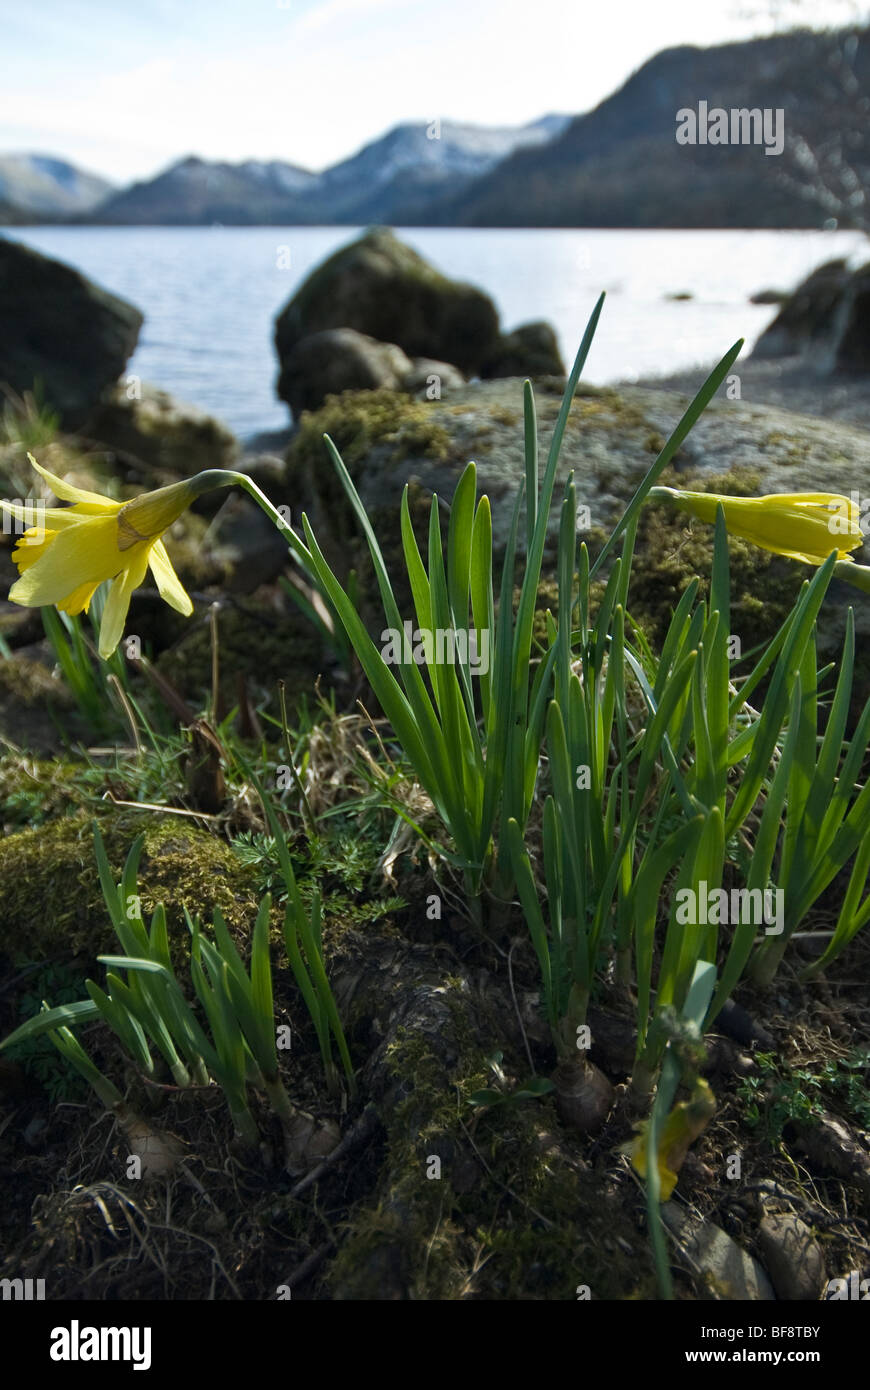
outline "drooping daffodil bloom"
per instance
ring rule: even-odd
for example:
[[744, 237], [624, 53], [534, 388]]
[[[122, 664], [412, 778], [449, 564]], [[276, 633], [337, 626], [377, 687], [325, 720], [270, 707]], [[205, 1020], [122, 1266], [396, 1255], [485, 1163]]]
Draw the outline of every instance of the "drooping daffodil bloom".
[[186, 480], [137, 496], [124, 504], [77, 487], [53, 475], [29, 455], [30, 461], [58, 499], [72, 503], [69, 507], [53, 508], [0, 501], [2, 510], [28, 525], [12, 554], [21, 576], [8, 592], [11, 601], [30, 607], [52, 605], [71, 615], [86, 611], [100, 583], [112, 581], [102, 617], [99, 642], [100, 657], [109, 658], [120, 642], [133, 591], [142, 584], [149, 568], [162, 598], [177, 611], [189, 617], [194, 608], [170, 561], [161, 537], [198, 496], [209, 490], [239, 481], [237, 473], [211, 469]]
[[864, 539], [859, 522], [860, 510], [857, 501], [843, 495], [822, 493], [774, 494], [759, 497], [734, 497], [655, 486], [649, 493], [650, 500], [669, 500], [702, 521], [712, 524], [716, 522], [717, 508], [721, 503], [728, 532], [766, 550], [816, 566], [822, 565], [832, 552], [837, 552], [838, 560], [852, 561], [849, 552], [861, 546]]
[[[695, 1083], [689, 1100], [676, 1104], [668, 1115], [659, 1138], [657, 1153], [657, 1166], [660, 1183], [659, 1201], [667, 1201], [671, 1196], [692, 1143], [699, 1137], [716, 1111], [715, 1099], [709, 1085], [703, 1078], [698, 1078]], [[627, 1147], [633, 1167], [641, 1177], [646, 1177], [649, 1120], [635, 1127], [640, 1131]]]

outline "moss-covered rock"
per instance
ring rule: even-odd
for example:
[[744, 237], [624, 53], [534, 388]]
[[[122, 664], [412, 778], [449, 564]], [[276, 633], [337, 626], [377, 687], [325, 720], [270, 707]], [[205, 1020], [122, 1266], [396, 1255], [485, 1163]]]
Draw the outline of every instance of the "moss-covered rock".
[[189, 476], [207, 469], [233, 467], [241, 450], [238, 442], [226, 426], [197, 407], [180, 401], [152, 384], [138, 382], [120, 382], [107, 391], [88, 423], [88, 432], [91, 437], [133, 462], [140, 461], [148, 466], [164, 469], [177, 476]]
[[[353, 393], [331, 401], [315, 415], [306, 416], [288, 452], [288, 467], [307, 503], [317, 539], [341, 579], [354, 567], [359, 572], [363, 611], [372, 631], [382, 622], [382, 610], [364, 540], [320, 438], [326, 431], [336, 440], [381, 545], [403, 616], [412, 616], [400, 536], [399, 511], [403, 485], [409, 483], [413, 522], [424, 554], [431, 492], [449, 504], [465, 463], [476, 460], [479, 496], [486, 493], [492, 507], [494, 570], [499, 575], [516, 494], [525, 474], [520, 380], [486, 382], [457, 390], [446, 401], [413, 401], [397, 393]], [[716, 398], [699, 419], [662, 480], [677, 486], [745, 495], [824, 490], [850, 495], [870, 474], [870, 435], [859, 429], [762, 406]], [[592, 557], [684, 412], [689, 400], [673, 392], [638, 388], [594, 388], [581, 385], [572, 406], [559, 460], [544, 558], [543, 581], [553, 577], [560, 501], [569, 472], [574, 474], [577, 507], [583, 507], [584, 536]], [[660, 637], [683, 590], [696, 573], [705, 583], [710, 573], [713, 529], [652, 504], [642, 512], [630, 598], [632, 614]], [[732, 626], [745, 651], [777, 630], [812, 569], [733, 539], [730, 544], [734, 592]], [[840, 652], [847, 605], [854, 606], [859, 654], [870, 636], [870, 605], [859, 591], [832, 583], [819, 629], [819, 653], [834, 661]], [[536, 391], [540, 457], [543, 465], [560, 402], [555, 390]], [[870, 663], [858, 660], [855, 687], [857, 704], [870, 693]], [[861, 564], [870, 562], [867, 545], [854, 556]], [[521, 525], [518, 548], [522, 556], [525, 530]]]
[[[101, 894], [94, 854], [91, 814], [85, 811], [7, 836], [0, 843], [0, 954], [37, 960], [79, 955], [92, 959], [118, 945]], [[172, 946], [184, 958], [188, 936], [182, 909], [209, 921], [216, 905], [236, 932], [246, 937], [257, 908], [252, 872], [240, 864], [227, 844], [183, 818], [117, 810], [99, 818], [109, 860], [118, 878], [135, 836], [146, 835], [138, 874], [142, 914], [148, 918], [159, 901], [166, 904]]]
[[[487, 1060], [494, 1046], [507, 1049], [508, 997], [490, 977], [478, 985], [442, 951], [410, 944], [378, 932], [367, 937], [362, 957], [336, 960], [330, 968], [340, 1006], [360, 1034], [365, 1023], [371, 1052], [360, 1079], [376, 1105], [385, 1130], [384, 1153], [375, 1190], [353, 1212], [342, 1247], [328, 1274], [330, 1296], [340, 1300], [574, 1299], [578, 1284], [587, 1284], [595, 1298], [620, 1297], [642, 1284], [648, 1297], [652, 1287], [650, 1261], [606, 1163], [607, 1144], [593, 1168], [560, 1129], [552, 1099], [476, 1110], [469, 1102], [474, 1093], [492, 1085], [493, 1070]], [[525, 1074], [526, 1061], [512, 1053], [503, 1063], [515, 1081]]]

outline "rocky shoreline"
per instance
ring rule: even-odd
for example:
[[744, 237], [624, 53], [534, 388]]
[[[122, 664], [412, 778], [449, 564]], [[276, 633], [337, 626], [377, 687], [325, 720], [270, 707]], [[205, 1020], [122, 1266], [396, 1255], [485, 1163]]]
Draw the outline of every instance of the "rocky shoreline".
[[[468, 459], [477, 462], [479, 492], [490, 495], [497, 562], [504, 545], [514, 496], [523, 476], [523, 377], [534, 380], [541, 449], [545, 451], [564, 389], [565, 371], [550, 326], [536, 323], [504, 335], [492, 302], [480, 290], [449, 281], [382, 228], [342, 248], [308, 277], [276, 320], [281, 392], [297, 416], [291, 429], [240, 443], [222, 423], [123, 372], [142, 320], [133, 306], [115, 302], [74, 272], [11, 243], [0, 243], [0, 268], [24, 264], [41, 300], [32, 322], [17, 291], [18, 316], [0, 370], [19, 394], [18, 423], [0, 446], [0, 486], [8, 498], [32, 484], [26, 451], [32, 446], [47, 466], [86, 487], [127, 497], [208, 468], [241, 468], [298, 523], [304, 510], [338, 573], [368, 575], [368, 556], [327, 457], [322, 436], [328, 432], [340, 449], [400, 583], [404, 570], [397, 520], [402, 487], [409, 484], [414, 522], [424, 538], [431, 493], [448, 500]], [[664, 482], [740, 495], [806, 491], [861, 492], [870, 474], [870, 376], [858, 373], [865, 276], [834, 263], [819, 270], [785, 302], [770, 328], [714, 399], [677, 455]], [[590, 550], [622, 510], [708, 372], [702, 368], [601, 389], [580, 381], [562, 452], [556, 496], [570, 471], [589, 518]], [[278, 613], [294, 646], [293, 670], [305, 648], [312, 680], [332, 658], [275, 589], [292, 572], [285, 545], [250, 499], [229, 494], [217, 510], [206, 497], [178, 524], [169, 542], [200, 601], [247, 602], [237, 660], [244, 667], [242, 634], [253, 604], [272, 632]], [[651, 507], [640, 529], [631, 614], [656, 634], [692, 575], [709, 572], [710, 534]], [[803, 566], [734, 542], [735, 622], [747, 648], [786, 614], [806, 574]], [[146, 588], [135, 595], [130, 617], [185, 693], [204, 680], [201, 625], [167, 617]], [[0, 634], [14, 652], [45, 657], [37, 615], [2, 602]], [[858, 638], [870, 636], [870, 612], [845, 585], [831, 588], [832, 615], [820, 639], [823, 656], [837, 651], [847, 606], [855, 606]], [[55, 322], [65, 314], [90, 327], [92, 343], [75, 358], [67, 337], [54, 333], [45, 297], [53, 292]], [[56, 413], [53, 428], [27, 396], [35, 367]], [[283, 640], [257, 673], [266, 688], [286, 671]], [[358, 600], [365, 617], [376, 626], [381, 610], [364, 577]], [[0, 577], [13, 582], [12, 536], [2, 537]], [[870, 685], [869, 660], [856, 683], [856, 701]], [[224, 675], [235, 678], [229, 637]], [[847, 341], [852, 371], [840, 366]], [[541, 607], [556, 601], [543, 585]]]
[[[760, 360], [753, 357], [741, 358], [735, 368], [739, 376], [742, 403], [771, 407], [798, 415], [819, 417], [870, 431], [870, 379], [857, 373], [838, 372], [830, 375], [815, 368], [802, 356], [795, 355], [778, 361]], [[683, 370], [675, 373], [616, 383], [614, 389], [637, 387], [674, 392], [692, 398], [715, 364], [711, 362], [708, 366]], [[724, 398], [725, 387], [718, 394]]]

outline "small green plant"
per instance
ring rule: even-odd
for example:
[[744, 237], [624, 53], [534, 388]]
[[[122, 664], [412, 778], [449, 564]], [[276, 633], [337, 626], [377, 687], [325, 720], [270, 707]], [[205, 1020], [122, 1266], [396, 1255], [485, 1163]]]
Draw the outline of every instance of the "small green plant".
[[478, 1091], [469, 1096], [468, 1103], [476, 1108], [487, 1109], [504, 1106], [514, 1106], [528, 1100], [537, 1099], [555, 1090], [553, 1082], [546, 1078], [536, 1076], [512, 1089], [502, 1067], [503, 1052], [499, 1050], [486, 1059], [492, 1073], [495, 1085]]
[[41, 389], [38, 385], [33, 391], [26, 391], [19, 395], [6, 386], [4, 390], [5, 398], [0, 419], [0, 445], [13, 446], [25, 453], [47, 446], [56, 439], [60, 425], [60, 415], [50, 406], [43, 402]]
[[[81, 1100], [86, 1090], [82, 1078], [64, 1064], [56, 1048], [47, 1036], [42, 1035], [28, 1039], [9, 1049], [9, 1057], [38, 1082], [52, 1103]], [[40, 1009], [42, 1000], [49, 995], [59, 1004], [68, 1004], [80, 998], [84, 982], [82, 975], [60, 962], [40, 962], [29, 976], [29, 987], [18, 996], [18, 1014], [23, 1019], [29, 1018]], [[24, 969], [28, 968], [25, 962], [18, 962]]]
[[761, 1052], [754, 1054], [759, 1073], [742, 1079], [736, 1093], [744, 1107], [744, 1118], [750, 1128], [763, 1130], [766, 1139], [772, 1144], [778, 1144], [787, 1125], [792, 1122], [811, 1123], [821, 1117], [827, 1108], [839, 1109], [851, 1120], [864, 1128], [870, 1127], [870, 1093], [866, 1080], [870, 1066], [870, 1049], [857, 1049], [844, 1059], [827, 1059], [816, 1068], [805, 1066], [791, 1067], [774, 1054]]
[[805, 1067], [791, 1069], [774, 1054], [758, 1052], [754, 1056], [760, 1074], [744, 1078], [737, 1089], [738, 1096], [745, 1106], [745, 1121], [750, 1128], [762, 1128], [768, 1141], [775, 1145], [779, 1142], [786, 1126], [792, 1121], [807, 1122], [819, 1117], [824, 1109], [822, 1102], [823, 1081], [821, 1076]]
[[[189, 918], [192, 983], [208, 1024], [204, 1029], [181, 987], [171, 961], [165, 913], [159, 904], [147, 931], [142, 921], [137, 890], [138, 863], [143, 843], [141, 835], [132, 846], [119, 884], [115, 885], [98, 826], [94, 825], [95, 849], [102, 892], [124, 954], [98, 957], [107, 966], [106, 989], [87, 979], [88, 999], [44, 1009], [0, 1043], [0, 1050], [47, 1034], [58, 1049], [83, 1076], [128, 1132], [139, 1123], [112, 1082], [99, 1071], [71, 1032], [72, 1028], [99, 1018], [108, 1024], [143, 1077], [154, 1080], [158, 1074], [155, 1053], [162, 1059], [177, 1087], [206, 1086], [213, 1080], [223, 1089], [238, 1138], [254, 1148], [260, 1137], [250, 1106], [249, 1088], [264, 1092], [284, 1129], [288, 1169], [301, 1171], [314, 1123], [291, 1103], [279, 1071], [269, 949], [270, 896], [261, 901], [253, 932], [250, 968], [246, 967], [217, 908], [213, 920], [214, 940], [207, 940], [198, 922]], [[316, 899], [310, 919], [304, 911], [285, 849], [281, 867], [290, 879], [290, 897], [285, 916], [285, 940], [296, 979], [314, 1020], [329, 1081], [334, 1087], [337, 1077], [331, 1054], [331, 1037], [335, 1035], [349, 1084], [353, 1089], [353, 1070], [321, 958], [319, 903]]]

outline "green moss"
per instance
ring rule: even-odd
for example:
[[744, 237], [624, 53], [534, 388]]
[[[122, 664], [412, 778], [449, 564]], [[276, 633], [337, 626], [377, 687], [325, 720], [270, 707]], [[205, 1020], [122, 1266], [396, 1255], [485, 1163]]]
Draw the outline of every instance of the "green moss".
[[3, 808], [3, 823], [7, 828], [39, 825], [80, 806], [86, 795], [77, 788], [76, 783], [80, 765], [64, 759], [40, 759], [25, 754], [9, 753], [0, 758], [0, 804]]
[[[397, 462], [411, 454], [443, 462], [451, 458], [451, 441], [448, 431], [434, 420], [430, 403], [418, 401], [403, 393], [386, 390], [346, 392], [339, 396], [328, 396], [324, 406], [315, 412], [303, 412], [299, 429], [288, 449], [287, 459], [290, 475], [298, 469], [314, 468], [318, 474], [327, 467], [332, 471], [324, 448], [323, 433], [330, 434], [351, 474], [375, 446], [386, 445]], [[337, 478], [336, 486], [343, 497]]]
[[[332, 1268], [331, 1281], [341, 1287], [343, 1298], [378, 1298], [378, 1281], [384, 1278], [406, 1290], [412, 1300], [452, 1299], [459, 1296], [467, 1257], [465, 1234], [450, 1216], [455, 1197], [450, 1181], [451, 1160], [459, 1153], [454, 1135], [461, 1132], [456, 1116], [469, 1114], [466, 1108], [469, 1094], [487, 1084], [488, 1070], [479, 1048], [460, 1058], [446, 1086], [443, 1067], [421, 1037], [401, 1033], [389, 1050], [390, 1070], [396, 1081], [411, 1086], [410, 1093], [383, 1116], [387, 1126], [387, 1155], [381, 1172], [390, 1176], [389, 1189], [380, 1192], [375, 1203], [356, 1214], [351, 1231]], [[433, 1156], [441, 1160], [441, 1177], [427, 1177], [427, 1169]]]
[[[354, 1213], [349, 1234], [333, 1266], [330, 1280], [344, 1298], [408, 1297], [413, 1300], [504, 1299], [576, 1299], [578, 1285], [587, 1284], [594, 1298], [624, 1298], [628, 1289], [653, 1297], [653, 1278], [646, 1246], [617, 1190], [601, 1170], [576, 1161], [571, 1142], [562, 1138], [551, 1099], [475, 1112], [468, 1104], [470, 1094], [491, 1084], [492, 1074], [483, 1051], [467, 1027], [468, 1012], [457, 1005], [452, 1011], [458, 1057], [447, 1075], [422, 1036], [400, 1035], [389, 1051], [391, 1071], [405, 1096], [384, 1111], [388, 1151], [380, 1172], [389, 1177], [372, 1204]], [[441, 1158], [441, 1177], [426, 1176], [433, 1157]]]
[[646, 413], [638, 404], [625, 398], [619, 391], [612, 388], [604, 388], [593, 396], [584, 393], [579, 399], [575, 397], [572, 410], [582, 419], [594, 419], [599, 428], [641, 429], [648, 428]]
[[[791, 435], [781, 431], [772, 431], [764, 440], [764, 449], [776, 449], [778, 459], [780, 463], [802, 464], [807, 462], [812, 452], [812, 446], [810, 440], [795, 440]], [[786, 445], [785, 452], [779, 446]]]
[[493, 405], [490, 409], [489, 413], [492, 420], [499, 424], [510, 427], [521, 428], [522, 424], [522, 416], [519, 411], [506, 406]]
[[[117, 945], [100, 889], [93, 849], [92, 816], [85, 811], [5, 837], [0, 843], [0, 899], [4, 904], [0, 929], [0, 952], [11, 957], [24, 954], [30, 959], [48, 959], [81, 954], [90, 959]], [[249, 870], [240, 865], [227, 845], [180, 816], [156, 817], [126, 810], [101, 815], [100, 823], [109, 859], [118, 878], [133, 839], [143, 831], [146, 839], [140, 864], [139, 887], [143, 916], [149, 916], [159, 901], [165, 902], [173, 947], [183, 959], [188, 935], [183, 916], [183, 907], [208, 922], [216, 905], [239, 936], [246, 936], [257, 906]]]

